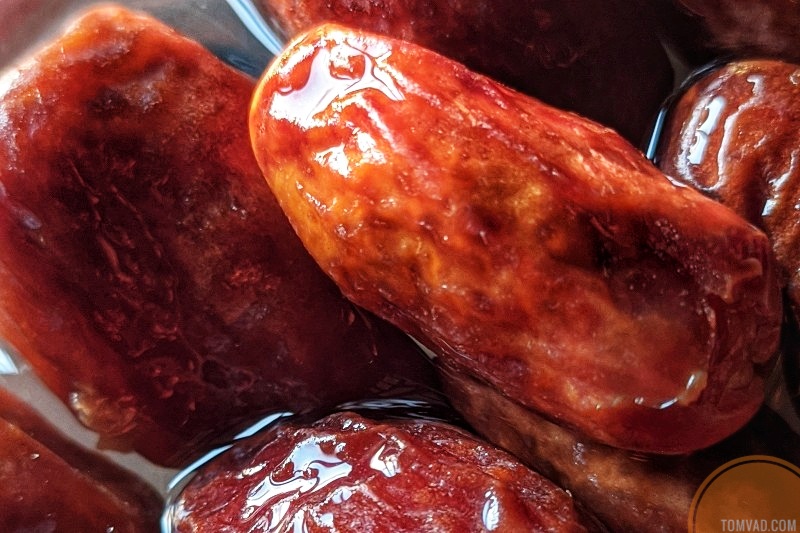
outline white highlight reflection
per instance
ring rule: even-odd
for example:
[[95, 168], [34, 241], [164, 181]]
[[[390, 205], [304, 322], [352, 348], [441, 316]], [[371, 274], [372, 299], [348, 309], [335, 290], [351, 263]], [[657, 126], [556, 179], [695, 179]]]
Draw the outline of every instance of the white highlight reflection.
[[482, 512], [482, 520], [485, 527], [488, 531], [493, 531], [498, 528], [500, 521], [500, 515], [499, 502], [497, 497], [491, 489], [485, 495], [486, 498]]
[[13, 356], [4, 346], [0, 345], [0, 375], [19, 375], [21, 372], [21, 368], [17, 364]]
[[693, 145], [689, 147], [688, 159], [690, 164], [694, 165], [698, 165], [702, 164], [706, 154], [709, 136], [717, 129], [719, 120], [726, 105], [725, 97], [717, 96], [710, 101], [706, 108], [707, 116], [703, 123], [697, 128]]

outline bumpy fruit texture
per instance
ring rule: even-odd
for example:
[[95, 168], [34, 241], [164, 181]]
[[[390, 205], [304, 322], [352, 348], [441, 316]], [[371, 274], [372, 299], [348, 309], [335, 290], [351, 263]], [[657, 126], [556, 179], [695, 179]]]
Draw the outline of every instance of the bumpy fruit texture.
[[61, 435], [20, 400], [0, 388], [0, 471], [3, 481], [0, 485], [0, 530], [7, 532], [36, 531], [110, 531], [126, 533], [149, 533], [157, 530], [163, 503], [159, 495], [143, 481], [96, 455], [84, 450]]
[[426, 364], [406, 336], [349, 304], [305, 252], [264, 181], [251, 151], [247, 127], [247, 111], [254, 82], [221, 63], [209, 52], [148, 17], [111, 7], [90, 12], [6, 82], [0, 101], [0, 335], [14, 345], [83, 422], [115, 446], [131, 446], [158, 463], [177, 465], [242, 424], [273, 410], [304, 410], [376, 393], [404, 380], [427, 377]]
[[661, 135], [656, 157], [660, 168], [666, 173], [730, 207], [754, 224], [763, 228], [770, 237], [777, 259], [788, 282], [788, 291], [796, 311], [800, 311], [800, 257], [796, 252], [800, 243], [800, 227], [797, 223], [797, 206], [800, 201], [800, 167], [798, 160], [800, 139], [800, 65], [773, 60], [750, 60], [729, 63], [708, 73], [689, 87], [670, 108], [667, 121]]
[[439, 353], [438, 364], [479, 378], [525, 406], [609, 444], [639, 450], [676, 454], [704, 447], [739, 429], [762, 404], [765, 373], [776, 349], [782, 308], [768, 238], [727, 208], [689, 188], [676, 186], [615, 132], [515, 92], [419, 46], [327, 24], [297, 39], [272, 65], [259, 84], [251, 112], [251, 131], [256, 155], [270, 185], [308, 250], [351, 299], [393, 322]]
[[[781, 458], [794, 464], [800, 463], [800, 436], [775, 412], [764, 406], [743, 429], [718, 444], [691, 455], [663, 456], [635, 454], [598, 443], [577, 432], [554, 424], [501, 395], [490, 387], [463, 374], [450, 373], [443, 378], [445, 391], [473, 428], [490, 441], [512, 453], [522, 461], [566, 489], [580, 502], [591, 510], [611, 531], [647, 533], [685, 533], [692, 499], [705, 478], [726, 462], [748, 455], [764, 455]], [[759, 520], [763, 511], [746, 519]], [[748, 498], [731, 492], [731, 497]]]
[[664, 35], [674, 48], [695, 64], [701, 64], [717, 56], [768, 56], [800, 61], [800, 49], [797, 45], [800, 34], [800, 4], [795, 0], [655, 0], [652, 4], [660, 20]]
[[287, 423], [241, 443], [199, 471], [172, 505], [173, 527], [176, 532], [200, 532], [268, 530], [277, 532], [306, 531], [311, 533], [342, 531], [399, 532], [438, 531], [586, 531], [569, 495], [504, 452], [456, 428], [442, 423], [418, 420], [375, 421], [347, 412], [329, 416], [313, 424]]
[[323, 22], [333, 22], [413, 42], [432, 49], [557, 107], [575, 111], [616, 129], [635, 143], [641, 141], [659, 107], [672, 88], [673, 73], [667, 56], [658, 39], [655, 27], [637, 0], [476, 0], [444, 1], [418, 0], [259, 0], [264, 12], [288, 38]]
[[695, 491], [704, 478], [699, 470], [688, 474], [682, 466], [684, 456], [663, 456], [649, 457], [599, 443], [578, 432], [553, 423], [499, 393], [492, 387], [462, 373], [448, 372], [443, 378], [445, 390], [453, 404], [476, 431], [491, 442], [511, 452], [523, 462], [567, 489], [577, 500], [590, 509], [612, 531], [646, 533], [685, 532], [690, 504]]
[[660, 134], [656, 158], [663, 171], [730, 207], [754, 224], [764, 229], [770, 239], [786, 288], [790, 314], [786, 330], [787, 345], [784, 349], [788, 383], [796, 403], [800, 409], [800, 353], [797, 336], [800, 313], [800, 230], [797, 207], [800, 203], [800, 166], [798, 160], [800, 141], [800, 65], [776, 60], [742, 60], [728, 63], [707, 73], [688, 87], [669, 109], [665, 126]]

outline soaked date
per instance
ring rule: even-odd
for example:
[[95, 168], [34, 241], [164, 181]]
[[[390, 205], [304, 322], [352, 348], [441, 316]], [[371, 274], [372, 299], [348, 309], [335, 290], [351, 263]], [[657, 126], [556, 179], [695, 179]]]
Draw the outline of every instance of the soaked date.
[[200, 470], [173, 503], [169, 512], [174, 532], [256, 531], [367, 531], [374, 532], [461, 531], [587, 531], [568, 494], [543, 477], [525, 467], [513, 457], [455, 427], [440, 422], [420, 420], [371, 420], [349, 411], [329, 416], [311, 424], [285, 423], [242, 442]]
[[348, 302], [305, 252], [264, 181], [250, 148], [246, 118], [254, 81], [224, 65], [209, 52], [151, 18], [112, 6], [93, 10], [6, 81], [0, 100], [0, 336], [10, 342], [85, 425], [101, 434], [105, 446], [132, 447], [158, 464], [177, 465], [264, 413], [279, 410], [308, 410], [429, 378], [429, 371], [414, 344], [399, 332]]
[[429, 0], [259, 0], [264, 12], [288, 38], [327, 20], [414, 42], [464, 63], [468, 66], [558, 107], [574, 111], [614, 128], [636, 144], [641, 141], [661, 103], [671, 90], [673, 72], [646, 10], [636, 0], [478, 0], [433, 2]]
[[764, 378], [777, 346], [782, 311], [776, 272], [768, 237], [733, 212], [690, 188], [671, 182], [617, 133], [513, 91], [417, 45], [334, 25], [323, 25], [298, 38], [262, 77], [251, 110], [251, 133], [257, 157], [274, 193], [309, 251], [349, 298], [400, 326], [437, 353], [439, 366], [479, 378], [527, 408], [611, 445], [649, 452], [681, 453], [709, 446], [737, 430], [757, 411], [763, 399]]
[[[780, 458], [794, 464], [800, 463], [800, 437], [775, 410], [763, 406], [752, 420], [739, 431], [716, 445], [693, 454], [670, 456], [633, 453], [599, 443], [578, 432], [553, 423], [498, 393], [489, 386], [462, 374], [448, 373], [444, 378], [444, 388], [448, 396], [472, 427], [491, 442], [512, 453], [526, 464], [568, 490], [581, 503], [590, 509], [610, 531], [650, 533], [685, 533], [692, 500], [703, 480], [717, 468], [729, 461], [750, 455], [762, 455]], [[731, 490], [731, 498], [748, 498]], [[746, 518], [758, 520], [763, 513], [757, 513]]]
[[800, 202], [800, 129], [800, 85], [800, 65], [774, 60], [745, 60], [728, 63], [713, 70], [690, 85], [669, 109], [665, 126], [660, 135], [656, 159], [659, 166], [666, 173], [730, 207], [754, 224], [763, 228], [770, 238], [777, 259], [788, 286], [788, 292], [795, 314], [800, 311], [800, 260], [795, 252], [800, 242], [800, 228], [797, 224], [797, 206]]

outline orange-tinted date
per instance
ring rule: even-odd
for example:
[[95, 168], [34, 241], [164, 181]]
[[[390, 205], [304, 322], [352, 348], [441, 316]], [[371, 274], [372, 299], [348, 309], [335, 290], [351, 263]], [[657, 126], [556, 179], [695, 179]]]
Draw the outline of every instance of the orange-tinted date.
[[6, 532], [41, 531], [111, 531], [123, 533], [149, 533], [157, 530], [163, 504], [157, 493], [143, 481], [98, 456], [83, 449], [65, 438], [18, 399], [0, 388], [0, 521], [0, 530]]
[[676, 453], [702, 448], [734, 432], [752, 416], [763, 400], [764, 375], [776, 350], [781, 311], [779, 292], [768, 238], [730, 210], [687, 187], [676, 186], [615, 132], [511, 90], [417, 45], [327, 24], [304, 35], [281, 55], [259, 83], [250, 115], [255, 153], [274, 192], [310, 253], [351, 299], [395, 323], [439, 353], [439, 365], [478, 377], [521, 404], [609, 444], [637, 450]]
[[267, 530], [277, 532], [299, 531], [318, 532], [348, 531], [393, 532], [446, 531], [586, 531], [569, 495], [504, 452], [474, 438], [460, 429], [437, 422], [417, 420], [375, 421], [347, 412], [329, 416], [311, 425], [287, 423], [237, 444], [234, 448], [199, 471], [175, 501], [171, 510], [173, 529], [178, 532], [202, 532]]
[[670, 91], [673, 73], [653, 27], [637, 3], [630, 0], [504, 0], [433, 1], [426, 0], [259, 0], [268, 18], [277, 21], [279, 28], [289, 37], [323, 22], [332, 21], [414, 42], [462, 62], [470, 67], [561, 108], [572, 110], [615, 128], [632, 141], [638, 143], [649, 126], [660, 104]]
[[93, 10], [7, 82], [0, 104], [0, 335], [13, 345], [87, 426], [100, 433], [112, 445], [131, 446], [160, 464], [178, 464], [244, 423], [275, 409], [303, 410], [359, 397], [367, 391], [377, 392], [411, 376], [427, 376], [424, 362], [409, 339], [346, 301], [303, 249], [264, 181], [251, 151], [247, 128], [247, 110], [254, 83], [217, 60], [211, 53], [150, 18], [112, 7]]

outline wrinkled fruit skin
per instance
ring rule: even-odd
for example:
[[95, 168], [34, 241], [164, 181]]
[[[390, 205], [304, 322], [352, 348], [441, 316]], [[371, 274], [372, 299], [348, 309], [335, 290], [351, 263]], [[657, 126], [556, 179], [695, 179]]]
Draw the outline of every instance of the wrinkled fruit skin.
[[779, 415], [765, 407], [740, 431], [715, 446], [688, 456], [651, 456], [635, 455], [591, 441], [584, 436], [532, 414], [478, 382], [460, 375], [452, 375], [446, 381], [445, 389], [473, 427], [492, 441], [515, 454], [521, 460], [565, 487], [579, 500], [594, 510], [611, 531], [665, 532], [685, 532], [691, 500], [703, 480], [720, 465], [742, 456], [756, 454], [773, 456], [795, 463], [800, 459], [800, 438]]
[[656, 157], [658, 164], [666, 173], [730, 207], [767, 233], [783, 275], [792, 323], [784, 327], [789, 344], [784, 351], [790, 386], [800, 402], [798, 379], [800, 368], [797, 341], [797, 324], [800, 319], [800, 258], [797, 253], [800, 243], [797, 208], [800, 203], [800, 169], [797, 163], [797, 148], [800, 144], [800, 65], [774, 60], [743, 60], [729, 63], [710, 71], [686, 88], [668, 111], [666, 123], [660, 135]]
[[415, 420], [374, 421], [350, 412], [331, 415], [310, 425], [287, 423], [243, 442], [199, 471], [174, 504], [173, 525], [176, 532], [250, 531], [268, 524], [270, 532], [306, 531], [315, 532], [338, 531], [401, 532], [434, 531], [584, 531], [570, 496], [547, 480], [525, 467], [511, 456], [454, 427], [438, 422]]
[[512, 91], [422, 47], [326, 24], [293, 43], [262, 78], [254, 97], [250, 128], [256, 155], [276, 196], [309, 251], [349, 298], [400, 326], [440, 355], [438, 364], [476, 376], [523, 405], [611, 445], [643, 451], [679, 453], [702, 448], [731, 434], [751, 417], [763, 400], [763, 374], [771, 365], [780, 326], [781, 304], [768, 237], [726, 208], [691, 189], [674, 185], [616, 133]]
[[685, 532], [690, 504], [702, 477], [686, 479], [686, 474], [675, 469], [681, 459], [663, 455], [659, 460], [674, 468], [659, 468], [641, 457], [632, 458], [630, 452], [598, 443], [577, 432], [553, 423], [500, 394], [491, 387], [462, 373], [448, 372], [443, 378], [445, 390], [454, 406], [477, 431], [491, 442], [511, 452], [522, 461], [568, 490], [579, 501], [592, 510], [611, 531], [648, 533]]
[[686, 89], [668, 111], [668, 119], [662, 132], [656, 157], [659, 166], [664, 172], [728, 206], [752, 223], [763, 228], [770, 238], [778, 261], [788, 282], [789, 292], [795, 311], [800, 310], [800, 259], [796, 252], [800, 244], [800, 228], [797, 224], [797, 205], [800, 201], [800, 168], [797, 163], [797, 148], [800, 143], [800, 66], [775, 60], [750, 60], [732, 62], [708, 73]]
[[463, 1], [397, 0], [259, 0], [264, 12], [288, 38], [324, 22], [333, 22], [413, 42], [432, 49], [557, 107], [574, 111], [612, 127], [635, 143], [639, 143], [650, 126], [659, 106], [672, 89], [673, 71], [657, 36], [655, 26], [637, 0], [473, 0]]
[[405, 336], [349, 304], [306, 253], [265, 184], [250, 148], [246, 117], [254, 82], [224, 65], [205, 50], [152, 19], [115, 8], [93, 10], [19, 72], [0, 98], [0, 335], [9, 341], [83, 422], [115, 446], [132, 447], [159, 464], [178, 465], [243, 424], [274, 410], [304, 410], [376, 393], [406, 379], [426, 378], [427, 370], [414, 345]]
[[[800, 463], [800, 438], [779, 415], [765, 407], [742, 429], [717, 445], [690, 455], [662, 456], [635, 454], [596, 442], [579, 433], [552, 423], [499, 394], [490, 387], [463, 374], [449, 373], [443, 377], [444, 387], [453, 404], [463, 415], [472, 427], [491, 442], [512, 453], [522, 461], [569, 491], [577, 500], [590, 509], [611, 531], [649, 533], [686, 533], [691, 502], [703, 480], [717, 468], [729, 461], [748, 455], [765, 455], [780, 458], [794, 464]], [[761, 516], [750, 516], [749, 519], [758, 520]]]
[[68, 440], [18, 399], [0, 388], [0, 471], [3, 481], [0, 485], [0, 531], [9, 532], [36, 531], [112, 531], [126, 533], [150, 533], [157, 530], [163, 503], [159, 495], [143, 481], [95, 454], [90, 453]]
[[702, 64], [717, 56], [768, 56], [800, 61], [800, 49], [797, 45], [800, 34], [800, 4], [795, 0], [655, 0], [653, 4], [667, 40], [689, 61], [696, 65]]

